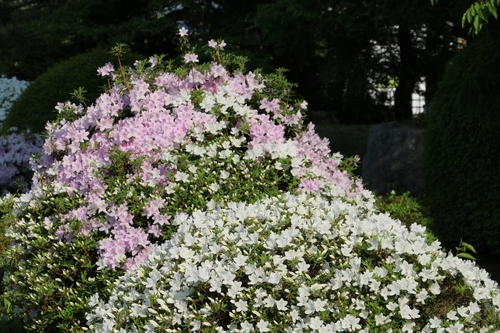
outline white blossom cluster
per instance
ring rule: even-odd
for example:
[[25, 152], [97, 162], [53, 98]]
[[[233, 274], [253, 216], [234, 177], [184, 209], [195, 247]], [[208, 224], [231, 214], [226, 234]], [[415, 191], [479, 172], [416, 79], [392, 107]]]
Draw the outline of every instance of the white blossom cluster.
[[500, 291], [488, 274], [473, 263], [444, 253], [438, 242], [427, 243], [424, 226], [413, 225], [410, 231], [398, 221], [359, 204], [347, 203], [340, 198], [328, 200], [319, 195], [285, 193], [281, 196], [263, 199], [253, 204], [232, 202], [217, 204], [211, 201], [205, 211], [198, 210], [190, 214], [183, 213], [176, 216], [174, 222], [179, 228], [169, 241], [153, 248], [145, 262], [134, 267], [118, 280], [109, 299], [103, 299], [97, 294], [90, 298], [91, 311], [86, 315], [90, 332], [360, 332], [494, 332], [499, 329]]
[[8, 78], [4, 76], [0, 76], [0, 125], [6, 117], [7, 112], [14, 102], [22, 93], [28, 86], [29, 82], [17, 79], [16, 77]]

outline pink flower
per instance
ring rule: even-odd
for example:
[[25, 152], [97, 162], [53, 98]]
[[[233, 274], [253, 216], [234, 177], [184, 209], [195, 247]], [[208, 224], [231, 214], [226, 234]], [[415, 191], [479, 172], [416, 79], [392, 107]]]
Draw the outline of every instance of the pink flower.
[[151, 57], [150, 56], [149, 61], [151, 65], [151, 67], [155, 67], [158, 63], [157, 59], [155, 57]]
[[105, 76], [109, 75], [110, 73], [114, 71], [114, 66], [110, 63], [108, 62], [106, 65], [97, 69], [98, 74], [104, 77]]
[[226, 45], [227, 44], [223, 41], [221, 41], [218, 46], [219, 46], [219, 49], [222, 50], [223, 50]]
[[180, 29], [179, 30], [179, 34], [182, 38], [183, 37], [188, 35], [188, 29], [187, 29], [183, 27]]
[[199, 62], [198, 57], [198, 55], [190, 53], [186, 54], [185, 53], [184, 59], [185, 63], [189, 63], [192, 62], [194, 63]]
[[215, 49], [216, 47], [217, 49], [217, 42], [216, 42], [212, 39], [208, 42], [208, 46]]

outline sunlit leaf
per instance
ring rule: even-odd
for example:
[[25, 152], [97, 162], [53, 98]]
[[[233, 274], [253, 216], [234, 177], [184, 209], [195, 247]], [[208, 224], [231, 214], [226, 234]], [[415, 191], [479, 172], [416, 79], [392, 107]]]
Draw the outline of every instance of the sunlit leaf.
[[475, 260], [477, 259], [470, 254], [468, 253], [460, 253], [456, 256], [467, 259]]

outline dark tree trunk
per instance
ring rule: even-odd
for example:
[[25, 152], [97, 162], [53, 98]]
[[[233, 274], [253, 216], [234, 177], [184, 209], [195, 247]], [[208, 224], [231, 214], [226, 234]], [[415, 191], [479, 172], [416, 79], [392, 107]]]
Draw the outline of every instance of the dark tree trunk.
[[418, 79], [416, 75], [417, 58], [412, 45], [412, 39], [411, 32], [408, 27], [400, 24], [398, 31], [398, 42], [400, 50], [400, 54], [399, 83], [396, 89], [394, 107], [396, 120], [403, 121], [412, 118], [412, 94]]

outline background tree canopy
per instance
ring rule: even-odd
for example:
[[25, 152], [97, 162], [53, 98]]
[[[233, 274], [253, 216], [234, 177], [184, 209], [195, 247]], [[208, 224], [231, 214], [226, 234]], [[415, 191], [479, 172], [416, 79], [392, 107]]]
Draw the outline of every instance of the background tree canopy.
[[[459, 24], [462, 16], [471, 1], [443, 1], [434, 5], [416, 0], [350, 0], [275, 0], [166, 0], [107, 0], [0, 0], [0, 73], [32, 81], [54, 64], [97, 47], [111, 48], [117, 42], [128, 44], [133, 52], [146, 55], [165, 54], [176, 57], [177, 47], [172, 37], [180, 26], [187, 26], [191, 31], [194, 42], [214, 38], [224, 38], [232, 52], [250, 57], [249, 69], [280, 67], [289, 68], [288, 78], [299, 85], [298, 92], [309, 102], [312, 109], [327, 110], [341, 122], [375, 122], [387, 119], [405, 120], [411, 117], [411, 95], [420, 79], [425, 77], [427, 85], [426, 97], [431, 100], [446, 63], [455, 54], [457, 37], [466, 35]], [[384, 95], [377, 94], [375, 87], [395, 82], [397, 86], [393, 110], [382, 107]]]

